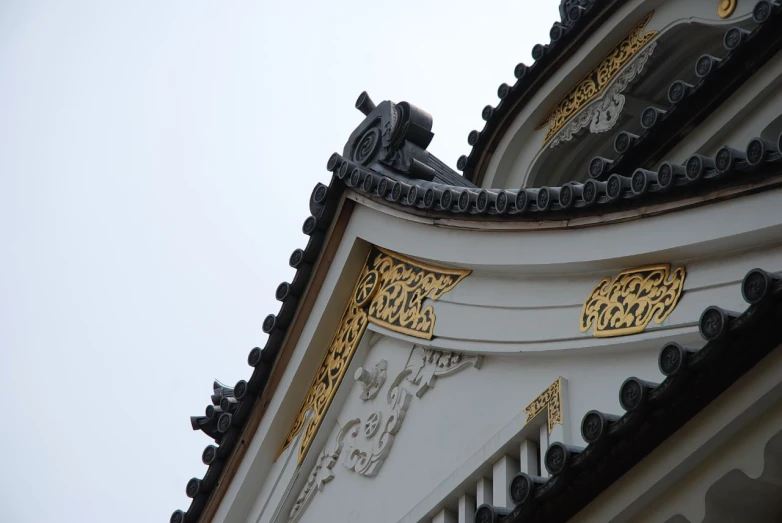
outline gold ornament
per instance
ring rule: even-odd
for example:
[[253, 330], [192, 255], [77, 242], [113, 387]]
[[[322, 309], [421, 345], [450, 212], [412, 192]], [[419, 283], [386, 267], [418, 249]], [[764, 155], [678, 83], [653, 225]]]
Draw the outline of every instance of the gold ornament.
[[539, 414], [544, 410], [547, 410], [547, 421], [548, 433], [551, 434], [556, 424], [563, 425], [562, 417], [561, 386], [562, 377], [559, 377], [526, 407], [523, 411], [528, 414], [525, 424], [529, 423]]
[[[435, 320], [433, 305], [423, 306], [426, 299], [436, 301], [457, 284], [472, 271], [440, 268], [420, 263], [404, 256], [373, 247], [359, 277], [353, 293], [293, 424], [278, 454], [287, 449], [301, 430], [305, 430], [299, 446], [298, 464], [301, 464], [341, 383], [368, 324], [373, 323], [393, 331], [424, 339], [432, 339]], [[311, 417], [307, 423], [307, 413], [312, 410]]]
[[643, 33], [644, 29], [653, 16], [653, 11], [648, 14], [604, 57], [599, 64], [590, 71], [548, 114], [538, 127], [540, 129], [548, 125], [549, 129], [544, 140], [545, 145], [565, 124], [592, 101], [599, 96], [624, 67], [659, 33], [655, 30]]
[[685, 277], [685, 267], [680, 267], [672, 271], [669, 263], [621, 271], [613, 281], [610, 276], [603, 279], [593, 290], [583, 305], [580, 323], [580, 332], [586, 332], [594, 326], [593, 336], [598, 337], [609, 337], [627, 335], [642, 332], [653, 319], [658, 324], [662, 323], [674, 309], [680, 298]]
[[719, 0], [717, 10], [717, 14], [723, 19], [730, 17], [734, 12], [737, 6], [737, 0]]

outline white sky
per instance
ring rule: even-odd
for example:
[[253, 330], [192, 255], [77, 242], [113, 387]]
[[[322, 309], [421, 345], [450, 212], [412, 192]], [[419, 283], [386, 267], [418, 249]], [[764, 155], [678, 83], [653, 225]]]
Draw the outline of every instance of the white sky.
[[203, 475], [200, 452], [212, 440], [190, 429], [188, 416], [200, 414], [209, 401], [213, 377], [232, 383], [251, 374], [245, 358], [252, 347], [265, 344], [260, 322], [280, 307], [273, 297], [277, 285], [293, 276], [286, 262], [291, 251], [307, 244], [300, 228], [308, 213], [308, 197], [316, 181], [327, 183], [326, 158], [341, 147], [363, 117], [352, 105], [365, 88], [374, 100], [408, 101], [433, 114], [435, 138], [429, 149], [451, 166], [468, 150], [467, 133], [482, 128], [481, 108], [497, 104], [496, 90], [501, 82], [512, 83], [515, 64], [529, 62], [532, 45], [548, 42], [548, 29], [558, 17], [557, 0], [461, 0], [366, 2], [339, 0], [307, 3], [227, 0], [150, 1], [68, 0], [0, 0], [0, 376], [7, 396], [0, 429], [0, 519], [1, 523], [167, 521], [172, 510], [190, 505], [183, 491], [189, 478]]

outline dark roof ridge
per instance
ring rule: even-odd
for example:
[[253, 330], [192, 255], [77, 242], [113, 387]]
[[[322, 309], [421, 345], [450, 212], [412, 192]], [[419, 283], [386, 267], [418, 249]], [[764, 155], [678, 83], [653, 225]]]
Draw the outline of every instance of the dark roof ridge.
[[683, 346], [675, 342], [666, 343], [659, 352], [658, 365], [664, 379], [659, 383], [652, 383], [633, 377], [627, 378], [619, 389], [620, 404], [625, 411], [623, 415], [611, 414], [593, 410], [586, 413], [581, 424], [581, 433], [588, 446], [583, 448], [554, 442], [545, 453], [544, 464], [551, 477], [543, 478], [523, 473], [516, 476], [510, 484], [509, 493], [516, 507], [511, 511], [484, 504], [477, 509], [475, 523], [506, 523], [565, 522], [577, 513], [724, 391], [782, 342], [782, 331], [778, 326], [782, 316], [782, 275], [754, 268], [745, 275], [741, 287], [742, 295], [749, 306], [742, 314], [711, 305], [703, 311], [698, 323], [700, 334], [707, 343], [699, 349]]
[[433, 119], [430, 114], [414, 105], [404, 101], [397, 103], [386, 100], [376, 105], [365, 91], [360, 94], [354, 106], [365, 116], [363, 120], [350, 135], [343, 149], [343, 156], [351, 161], [348, 172], [348, 164], [338, 165], [341, 178], [351, 179], [356, 168], [367, 169], [382, 176], [440, 182], [472, 187], [471, 183], [453, 170], [427, 150], [434, 136], [432, 131]]
[[[638, 167], [626, 175], [613, 173], [604, 181], [589, 179], [585, 183], [569, 182], [557, 187], [522, 188], [517, 190], [468, 188], [433, 182], [423, 182], [398, 176], [394, 179], [358, 168], [335, 152], [329, 161], [329, 166], [334, 171], [336, 180], [343, 180], [347, 186], [374, 199], [426, 212], [447, 213], [455, 219], [477, 215], [508, 219], [512, 217], [530, 220], [561, 220], [565, 217], [586, 214], [603, 213], [610, 209], [617, 210], [638, 205], [647, 205], [657, 200], [668, 200], [710, 190], [729, 183], [746, 183], [761, 176], [779, 174], [782, 157], [782, 133], [775, 144], [758, 136], [750, 140], [743, 151], [724, 145], [713, 158], [695, 153], [682, 165], [666, 161], [655, 171]], [[343, 172], [353, 172], [352, 178], [343, 179]]]

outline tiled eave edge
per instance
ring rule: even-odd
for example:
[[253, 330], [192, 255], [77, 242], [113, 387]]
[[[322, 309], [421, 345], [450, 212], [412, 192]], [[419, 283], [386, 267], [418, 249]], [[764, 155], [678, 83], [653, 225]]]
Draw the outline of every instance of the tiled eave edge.
[[[319, 288], [328, 271], [355, 204], [344, 197], [344, 190], [341, 184], [325, 193], [319, 207], [313, 203], [315, 193], [326, 185], [318, 184], [313, 192], [310, 209], [328, 220], [326, 229], [310, 235], [310, 239], [305, 249], [294, 251], [291, 260], [301, 251], [301, 256], [311, 262], [295, 267], [297, 272], [289, 287], [301, 286], [296, 294], [284, 297], [279, 315], [269, 315], [264, 323], [264, 330], [269, 336], [263, 349], [255, 348], [249, 353], [248, 362], [253, 368], [252, 376], [245, 382], [247, 393], [240, 402], [238, 410], [243, 410], [248, 414], [240, 418], [234, 416], [231, 424], [223, 433], [215, 454], [215, 458], [208, 463], [204, 457], [213, 445], [206, 447], [202, 459], [209, 467], [201, 480], [194, 478], [187, 483], [186, 494], [193, 499], [187, 511], [177, 510], [171, 516], [170, 523], [207, 523], [213, 519], [241, 463], [277, 388], [318, 294]], [[296, 311], [289, 323], [270, 326], [268, 320], [290, 314], [286, 310]], [[281, 284], [276, 298], [281, 299], [279, 291], [285, 284]], [[303, 283], [297, 283], [297, 278], [303, 278]], [[195, 483], [199, 488], [190, 490]]]
[[[753, 17], [758, 24], [754, 31], [748, 33], [735, 27], [726, 34], [726, 54], [721, 57], [702, 56], [696, 65], [697, 72], [703, 58], [708, 66], [697, 85], [690, 86], [678, 80], [671, 85], [678, 88], [676, 99], [669, 96], [670, 106], [667, 111], [657, 112], [653, 106], [643, 113], [642, 118], [652, 117], [643, 135], [624, 140], [629, 144], [615, 161], [606, 161], [602, 170], [593, 176], [603, 180], [613, 173], [621, 173], [631, 166], [640, 167], [649, 165], [658, 160], [740, 87], [747, 79], [776, 53], [782, 40], [779, 24], [782, 9], [765, 0], [760, 0], [753, 10]], [[486, 123], [482, 132], [473, 131], [467, 139], [472, 148], [469, 154], [460, 158], [456, 165], [467, 179], [480, 187], [489, 163], [499, 143], [519, 112], [540, 87], [572, 52], [562, 54], [562, 58], [549, 66], [554, 70], [546, 70], [536, 74], [536, 69], [546, 58], [567, 36], [567, 32], [563, 38], [550, 44], [547, 52], [530, 67], [519, 65], [515, 70], [524, 72], [512, 88], [504, 84], [497, 93], [502, 97], [497, 107], [486, 106], [483, 111]], [[604, 16], [609, 17], [622, 2], [605, 2], [604, 10], [613, 9]], [[599, 2], [587, 9], [582, 19], [600, 8]], [[590, 174], [593, 168], [590, 163]]]
[[[447, 185], [441, 183], [403, 177], [392, 177], [369, 170], [334, 152], [326, 166], [335, 174], [332, 184], [340, 181], [357, 192], [411, 211], [434, 215], [446, 216], [455, 220], [499, 219], [513, 221], [568, 221], [574, 218], [598, 215], [701, 195], [730, 186], [753, 184], [764, 178], [769, 179], [782, 172], [782, 133], [773, 142], [760, 137], [753, 138], [746, 144], [730, 144], [720, 148], [712, 157], [694, 153], [682, 164], [665, 160], [652, 170], [641, 165], [626, 165], [622, 174], [614, 172], [603, 182], [598, 175], [582, 183], [571, 181], [560, 186], [514, 189], [484, 189]], [[591, 164], [609, 165], [610, 161], [596, 157]]]
[[466, 165], [463, 171], [463, 176], [476, 185], [480, 186], [487, 166], [499, 142], [520, 111], [547, 81], [580, 47], [594, 32], [601, 25], [628, 0], [605, 0], [607, 1], [592, 2], [582, 11], [580, 17], [562, 33], [560, 37], [546, 45], [538, 44], [533, 48], [533, 57], [537, 57], [530, 67], [519, 63], [514, 71], [517, 79], [513, 86], [501, 85], [499, 90], [504, 96], [496, 107], [486, 106], [482, 113], [486, 123], [467, 158]]
[[643, 111], [640, 118], [644, 132], [636, 137], [621, 131], [615, 138], [615, 151], [618, 155], [615, 159], [601, 162], [601, 169], [593, 171], [598, 165], [589, 164], [589, 176], [604, 180], [614, 173], [624, 173], [629, 169], [640, 167], [650, 168], [740, 89], [747, 81], [773, 58], [782, 47], [782, 9], [778, 6], [773, 6], [766, 0], [760, 0], [753, 10], [753, 20], [757, 25], [750, 32], [733, 26], [726, 31], [723, 40], [723, 51], [716, 56], [704, 54], [695, 62], [695, 71], [698, 81], [692, 86], [681, 80], [672, 81], [668, 91], [668, 107], [662, 110], [652, 106]]
[[412, 208], [367, 195], [357, 191], [347, 191], [346, 197], [360, 204], [391, 216], [413, 222], [440, 227], [464, 230], [485, 231], [530, 231], [576, 229], [626, 222], [651, 217], [725, 201], [782, 187], [782, 164], [778, 172], [765, 178], [759, 178], [747, 183], [742, 183], [670, 199], [660, 199], [642, 204], [587, 214], [537, 217], [533, 215], [527, 216], [502, 217], [489, 215], [457, 215], [445, 216], [441, 213]]
[[565, 523], [700, 412], [741, 377], [782, 343], [782, 276], [754, 269], [746, 275], [742, 284], [742, 294], [750, 306], [741, 314], [711, 306], [704, 311], [699, 322], [699, 329], [707, 344], [698, 350], [670, 342], [661, 349], [658, 362], [665, 379], [658, 384], [630, 377], [619, 387], [620, 402], [626, 411], [622, 416], [591, 411], [584, 416], [581, 428], [582, 436], [589, 444], [584, 448], [552, 443], [543, 461], [551, 477], [546, 479], [520, 474], [511, 483], [511, 496], [517, 505], [512, 511], [486, 505], [479, 507], [475, 522], [516, 523]]

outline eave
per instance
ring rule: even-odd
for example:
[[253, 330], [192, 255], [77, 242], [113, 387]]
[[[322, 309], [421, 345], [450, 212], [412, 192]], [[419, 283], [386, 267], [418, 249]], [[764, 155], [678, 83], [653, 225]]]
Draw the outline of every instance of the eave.
[[463, 171], [464, 177], [480, 187], [487, 168], [498, 145], [514, 119], [539, 90], [566, 61], [580, 48], [599, 26], [609, 19], [627, 0], [610, 0], [602, 2], [591, 1], [584, 7], [580, 8], [572, 21], [566, 26], [556, 22], [550, 33], [551, 39], [548, 44], [537, 44], [532, 50], [533, 62], [530, 66], [520, 63], [515, 67], [514, 74], [517, 80], [513, 86], [502, 84], [498, 89], [499, 102], [495, 108], [488, 104], [482, 111], [482, 116], [486, 123], [482, 131], [473, 139], [468, 140], [473, 148], [469, 154], [460, 158], [456, 168]]
[[[757, 24], [751, 32], [735, 27], [726, 30], [723, 52], [720, 56], [702, 55], [694, 64], [699, 81], [693, 85], [677, 80], [672, 82], [668, 95], [669, 105], [664, 111], [652, 106], [646, 109], [640, 118], [644, 131], [639, 137], [623, 132], [618, 133], [615, 141], [616, 159], [595, 158], [588, 166], [589, 176], [597, 180], [606, 180], [613, 174], [631, 175], [633, 169], [653, 167], [667, 153], [735, 92], [782, 48], [782, 33], [778, 29], [781, 9], [763, 0], [757, 3], [753, 11], [753, 19]], [[518, 79], [513, 88], [503, 84], [498, 92], [501, 99], [496, 108], [487, 105], [482, 112], [487, 123], [482, 131], [472, 131], [468, 137], [468, 144], [472, 146], [470, 153], [459, 158], [457, 167], [467, 179], [479, 186], [483, 183], [487, 168], [500, 142], [523, 107], [554, 72], [573, 52], [564, 49], [550, 65], [545, 60], [552, 52], [562, 47], [568, 32], [549, 46], [549, 50], [529, 68], [520, 64], [516, 71]], [[613, 9], [604, 16], [610, 16], [622, 2], [606, 2], [602, 11]], [[582, 18], [597, 10], [597, 4], [590, 4]], [[570, 32], [577, 32], [574, 39], [584, 35], [575, 24]]]
[[[209, 452], [215, 456], [209, 461], [202, 459], [209, 467], [203, 479], [210, 478], [208, 482], [194, 478], [188, 484], [187, 492], [192, 501], [187, 511], [176, 510], [171, 516], [170, 523], [186, 523], [207, 522], [213, 519], [240, 465], [276, 390], [312, 308], [354, 208], [354, 202], [345, 198], [343, 190], [333, 190], [315, 207], [310, 208], [329, 220], [322, 222], [324, 229], [311, 233], [306, 249], [297, 249], [291, 256], [291, 266], [295, 259], [300, 260], [295, 264], [297, 272], [291, 283], [284, 282], [278, 287], [277, 298], [282, 303], [279, 315], [269, 315], [264, 322], [264, 329], [269, 336], [263, 349], [256, 347], [249, 352], [248, 363], [253, 369], [251, 378], [240, 381], [247, 391], [235, 412], [244, 412], [242, 416], [233, 416], [227, 429], [220, 432], [219, 446], [214, 453], [212, 444], [205, 449], [203, 459]], [[284, 323], [275, 320], [283, 315], [292, 317]], [[197, 480], [201, 488], [191, 491], [190, 486]], [[326, 187], [319, 183], [314, 189], [313, 194]]]

